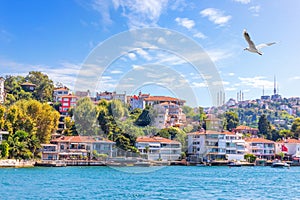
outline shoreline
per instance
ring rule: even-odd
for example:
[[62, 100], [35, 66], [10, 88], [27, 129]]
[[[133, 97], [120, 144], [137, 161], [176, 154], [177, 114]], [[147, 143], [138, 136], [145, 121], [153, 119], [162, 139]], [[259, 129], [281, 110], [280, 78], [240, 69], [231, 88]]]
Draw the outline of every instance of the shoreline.
[[[31, 160], [25, 161], [21, 160], [21, 161], [13, 159], [6, 159], [4, 160], [0, 160], [0, 168], [20, 168], [43, 167], [61, 167], [84, 166], [88, 167], [89, 166], [100, 166], [123, 167], [141, 167], [164, 166], [200, 166], [204, 167], [213, 166], [228, 166], [228, 161], [218, 161], [212, 162], [208, 164], [204, 163], [192, 163], [180, 161], [141, 161], [135, 162], [137, 161], [128, 160], [120, 162], [110, 161], [85, 160]], [[256, 165], [255, 163], [241, 162], [241, 167], [267, 166], [271, 166], [269, 164], [263, 165]], [[289, 166], [294, 167], [300, 166], [300, 164], [292, 163]]]

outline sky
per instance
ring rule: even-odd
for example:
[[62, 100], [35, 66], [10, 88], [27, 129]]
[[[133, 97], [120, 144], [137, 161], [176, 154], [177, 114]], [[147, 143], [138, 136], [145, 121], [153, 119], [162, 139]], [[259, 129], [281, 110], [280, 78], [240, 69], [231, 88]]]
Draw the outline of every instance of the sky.
[[[108, 91], [126, 92], [127, 94], [148, 93], [152, 95], [166, 95], [185, 99], [190, 106], [208, 106], [215, 105], [218, 91], [225, 94], [226, 101], [230, 98], [236, 99], [239, 91], [243, 91], [245, 100], [258, 99], [262, 94], [273, 95], [274, 76], [276, 76], [277, 92], [286, 98], [300, 96], [300, 61], [299, 57], [300, 27], [297, 21], [300, 17], [300, 0], [275, 0], [271, 1], [251, 0], [138, 0], [64, 0], [30, 0], [26, 1], [0, 0], [0, 76], [13, 75], [26, 75], [30, 71], [40, 71], [48, 75], [55, 83], [60, 82], [73, 90]], [[242, 34], [246, 28], [254, 43], [276, 42], [276, 44], [262, 49], [263, 56], [242, 50], [248, 46]]]

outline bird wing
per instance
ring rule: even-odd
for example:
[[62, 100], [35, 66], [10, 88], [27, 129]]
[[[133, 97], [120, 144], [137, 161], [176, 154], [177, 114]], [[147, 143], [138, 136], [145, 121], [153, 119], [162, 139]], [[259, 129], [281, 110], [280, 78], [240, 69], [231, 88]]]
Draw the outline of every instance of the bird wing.
[[251, 39], [249, 35], [245, 29], [244, 31], [244, 36], [246, 41], [247, 41], [250, 48], [251, 49], [256, 49], [256, 48], [253, 41]]
[[263, 43], [256, 46], [257, 49], [260, 49], [265, 47], [270, 46], [274, 44], [276, 44], [276, 42], [273, 42], [269, 43]]

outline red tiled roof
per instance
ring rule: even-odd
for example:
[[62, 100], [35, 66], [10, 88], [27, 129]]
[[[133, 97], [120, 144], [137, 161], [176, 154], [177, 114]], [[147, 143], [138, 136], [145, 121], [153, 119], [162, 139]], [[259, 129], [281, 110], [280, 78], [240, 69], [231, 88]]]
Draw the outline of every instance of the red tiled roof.
[[145, 97], [145, 101], [181, 101], [186, 102], [183, 100], [181, 100], [177, 98], [164, 96], [150, 96], [146, 98]]
[[99, 141], [96, 137], [88, 136], [61, 136], [61, 137], [51, 140], [51, 142], [61, 142], [78, 143], [82, 143], [80, 142], [84, 143], [99, 142], [107, 142], [112, 143], [114, 142], [107, 139], [99, 139]]
[[69, 94], [71, 95], [65, 95], [60, 97], [63, 98], [68, 98], [66, 97], [73, 98], [79, 98], [77, 96], [73, 95]]
[[69, 91], [69, 89], [65, 88], [58, 88], [54, 89], [54, 91]]
[[35, 84], [27, 82], [20, 84], [23, 86], [37, 86]]
[[251, 143], [276, 143], [273, 141], [262, 138], [246, 138], [245, 141]]
[[237, 130], [259, 130], [256, 128], [252, 128], [248, 126], [242, 125], [238, 126], [234, 129]]
[[143, 137], [138, 137], [136, 141], [137, 142], [153, 142], [162, 143], [177, 144], [181, 144], [177, 141], [171, 140], [166, 138], [160, 137], [155, 137], [141, 136]]

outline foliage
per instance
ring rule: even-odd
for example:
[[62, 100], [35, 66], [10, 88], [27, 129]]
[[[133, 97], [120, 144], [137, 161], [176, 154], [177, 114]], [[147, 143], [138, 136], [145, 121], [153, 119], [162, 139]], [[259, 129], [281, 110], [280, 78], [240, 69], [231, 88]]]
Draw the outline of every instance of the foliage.
[[9, 143], [8, 145], [7, 141], [2, 141], [2, 144], [0, 145], [1, 157], [1, 158], [5, 158], [4, 159], [8, 157], [9, 155]]
[[225, 114], [225, 122], [226, 130], [231, 131], [232, 131], [232, 129], [236, 128], [239, 123], [239, 119], [237, 113], [231, 111], [227, 111]]
[[292, 132], [293, 132], [295, 138], [299, 138], [300, 136], [300, 118], [296, 118], [292, 124], [291, 131]]
[[77, 132], [81, 135], [98, 135], [98, 131], [97, 118], [98, 112], [96, 107], [92, 102], [89, 97], [85, 97], [78, 100], [77, 105], [74, 111], [75, 124]]
[[47, 75], [42, 73], [43, 72], [35, 71], [31, 71], [25, 78], [26, 81], [32, 83], [36, 85], [36, 87], [34, 91], [33, 92], [33, 98], [41, 102], [47, 102], [52, 101], [52, 98], [54, 86], [53, 82]]
[[144, 109], [137, 119], [136, 119], [135, 123], [136, 125], [144, 127], [149, 125], [153, 124], [155, 117], [156, 114], [153, 108], [151, 107]]
[[171, 127], [169, 128], [165, 128], [160, 130], [157, 134], [157, 136], [158, 136], [170, 139], [179, 141], [182, 145], [182, 148], [185, 149], [186, 147], [186, 140], [187, 136], [185, 132], [182, 130], [176, 127]]
[[271, 128], [272, 130], [270, 123], [267, 118], [266, 115], [263, 114], [259, 119], [258, 125], [259, 133], [268, 139], [272, 139], [271, 132]]
[[244, 159], [251, 163], [254, 163], [256, 159], [256, 156], [252, 154], [245, 154], [244, 157]]
[[28, 159], [33, 158], [33, 154], [30, 150], [29, 146], [30, 146], [29, 140], [30, 140], [29, 134], [27, 132], [23, 131], [18, 131], [14, 134], [9, 136], [8, 141], [7, 141], [9, 145], [9, 158], [13, 158], [21, 160], [22, 159]]
[[74, 135], [78, 135], [78, 133], [76, 129], [75, 123], [70, 116], [68, 116], [64, 118], [65, 128], [63, 131], [63, 135], [70, 136]]

